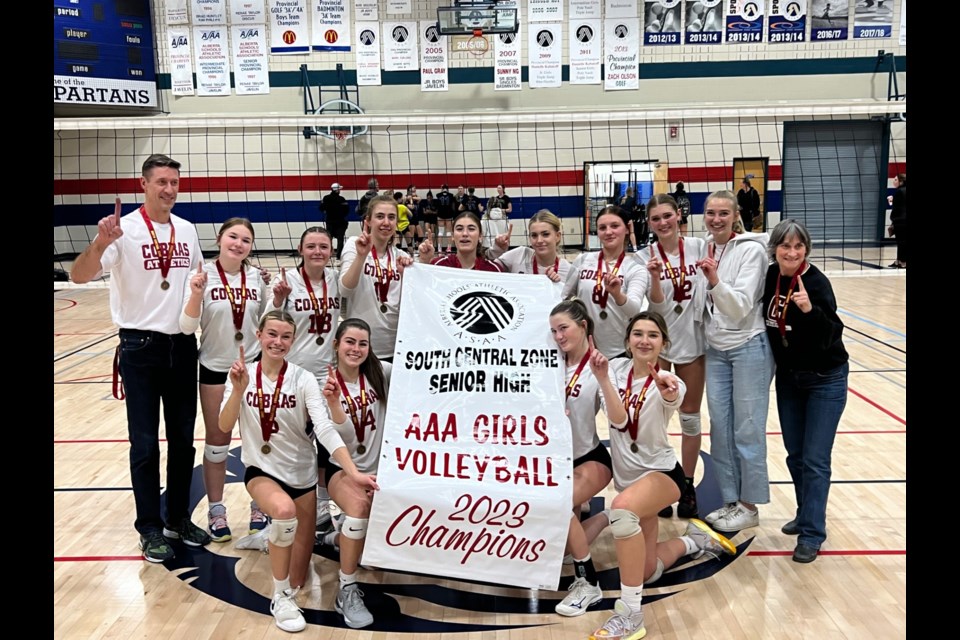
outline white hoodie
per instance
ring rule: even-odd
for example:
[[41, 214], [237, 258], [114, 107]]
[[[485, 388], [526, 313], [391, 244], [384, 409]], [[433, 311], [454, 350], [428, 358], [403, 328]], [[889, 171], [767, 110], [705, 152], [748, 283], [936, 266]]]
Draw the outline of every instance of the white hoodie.
[[707, 282], [707, 296], [704, 314], [704, 327], [707, 344], [714, 349], [725, 351], [741, 346], [754, 336], [765, 331], [765, 327], [762, 315], [762, 298], [766, 273], [769, 265], [767, 250], [768, 238], [767, 233], [738, 233], [726, 245], [715, 248], [715, 256], [718, 260], [718, 284], [712, 288]]

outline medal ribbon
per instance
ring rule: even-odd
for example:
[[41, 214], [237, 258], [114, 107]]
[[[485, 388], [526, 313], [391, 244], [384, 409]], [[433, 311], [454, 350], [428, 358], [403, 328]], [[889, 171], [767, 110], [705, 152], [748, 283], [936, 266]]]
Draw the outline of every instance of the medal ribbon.
[[683, 238], [679, 238], [679, 258], [680, 262], [679, 269], [679, 279], [676, 275], [678, 270], [671, 265], [662, 245], [659, 241], [657, 247], [663, 262], [667, 269], [667, 273], [673, 285], [673, 299], [676, 303], [684, 301], [683, 287], [685, 280], [685, 254]]
[[315, 324], [318, 329], [318, 334], [320, 331], [320, 327], [324, 326], [323, 319], [327, 312], [328, 291], [325, 268], [322, 279], [323, 285], [323, 292], [322, 301], [318, 301], [313, 289], [309, 276], [307, 274], [305, 267], [301, 267], [301, 273], [306, 289], [311, 301], [311, 305], [315, 316]]
[[[598, 252], [598, 261], [596, 285], [594, 291], [594, 299], [602, 310], [606, 308], [609, 295], [603, 285], [603, 272], [604, 266], [603, 251]], [[622, 251], [611, 273], [613, 276], [617, 275], [626, 253]]]
[[776, 302], [772, 310], [773, 315], [777, 322], [779, 332], [782, 340], [786, 340], [786, 324], [785, 320], [787, 312], [787, 308], [789, 305], [795, 288], [801, 275], [807, 269], [807, 264], [805, 260], [791, 279], [782, 308], [779, 303], [780, 297], [780, 277], [778, 276], [777, 281]]
[[260, 419], [262, 436], [265, 443], [269, 441], [271, 434], [279, 432], [279, 428], [276, 424], [276, 417], [282, 385], [287, 368], [288, 362], [284, 361], [277, 378], [270, 405], [269, 412], [265, 411], [263, 402], [264, 398], [262, 379], [262, 361], [257, 363], [256, 374], [256, 380], [258, 407]]
[[[241, 263], [240, 277], [241, 283], [238, 296], [235, 296], [233, 290], [228, 283], [226, 274], [218, 258], [215, 263], [222, 284], [227, 293], [231, 307], [234, 325], [237, 331], [242, 331], [243, 321], [248, 293], [247, 294], [245, 269]], [[235, 299], [239, 297], [239, 302]]]
[[161, 250], [161, 246], [151, 220], [147, 214], [144, 206], [142, 204], [139, 211], [147, 227], [151, 237], [154, 249], [157, 255], [162, 278], [166, 281], [171, 266], [175, 243], [175, 229], [171, 219], [169, 222], [170, 228], [170, 238], [168, 248], [168, 252], [165, 259]]
[[[535, 255], [534, 254], [533, 261], [533, 274], [539, 274], [538, 263]], [[555, 260], [554, 266], [553, 268], [556, 274], [559, 272], [559, 255]]]
[[360, 393], [359, 402], [352, 397], [348, 390], [344, 379], [338, 369], [336, 373], [339, 386], [343, 395], [347, 402], [350, 416], [354, 426], [356, 436], [359, 443], [362, 445], [365, 437], [365, 429], [362, 420], [362, 413], [367, 405], [367, 395], [365, 391], [364, 377], [361, 372], [359, 376], [359, 383]]
[[384, 279], [384, 274], [377, 253], [375, 246], [371, 246], [371, 252], [373, 260], [375, 266], [377, 283], [375, 287], [380, 303], [386, 303], [390, 282], [393, 278], [392, 257], [389, 246], [386, 250], [387, 265], [386, 268], [386, 279]]
[[583, 370], [590, 358], [592, 352], [589, 348], [581, 360], [569, 383], [567, 384], [564, 397], [569, 398], [571, 393]]
[[[633, 368], [632, 365], [627, 377], [625, 393], [625, 408], [627, 412], [627, 424], [622, 428], [613, 427], [621, 432], [628, 431], [631, 438], [635, 443], [638, 436], [639, 418], [640, 413], [646, 398], [647, 392], [653, 381], [653, 375], [648, 375], [635, 404], [636, 408], [632, 418], [630, 414], [633, 380]], [[656, 370], [659, 371], [659, 365], [656, 365]]]
[[[737, 232], [732, 232], [727, 242], [724, 246], [719, 257], [716, 258], [717, 266], [717, 270], [719, 270], [720, 261], [725, 253], [726, 249], [729, 244], [730, 240], [737, 236]], [[716, 249], [716, 242], [714, 242], [714, 246]]]

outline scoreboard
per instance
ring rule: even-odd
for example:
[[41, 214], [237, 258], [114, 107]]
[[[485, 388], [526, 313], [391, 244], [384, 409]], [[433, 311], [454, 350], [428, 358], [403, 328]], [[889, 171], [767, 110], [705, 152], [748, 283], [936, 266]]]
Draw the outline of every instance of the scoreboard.
[[156, 108], [157, 104], [156, 70], [150, 0], [54, 0], [54, 102], [65, 104]]

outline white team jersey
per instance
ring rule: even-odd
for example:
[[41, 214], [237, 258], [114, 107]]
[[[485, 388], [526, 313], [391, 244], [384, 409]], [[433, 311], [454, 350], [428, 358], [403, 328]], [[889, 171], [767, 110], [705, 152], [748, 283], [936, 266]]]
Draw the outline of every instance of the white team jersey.
[[[533, 274], [535, 251], [529, 247], [517, 247], [501, 254], [497, 253], [496, 261], [500, 262], [506, 272], [521, 274]], [[559, 265], [557, 270], [560, 280], [556, 285], [562, 288], [571, 268], [571, 263], [562, 257], [559, 257]], [[539, 275], [544, 275], [546, 269], [538, 265], [537, 267]], [[487, 253], [491, 260], [494, 256], [494, 252], [491, 248]]]
[[[596, 428], [596, 417], [601, 407], [600, 400], [601, 391], [597, 380], [587, 363], [581, 372], [565, 403], [572, 430], [573, 456], [574, 460], [585, 455], [594, 449], [600, 442]], [[566, 367], [565, 380], [565, 390], [569, 384], [579, 365], [579, 362]], [[612, 377], [611, 379], [616, 387], [616, 382]]]
[[160, 287], [163, 280], [156, 250], [148, 229], [138, 209], [123, 216], [120, 225], [123, 235], [108, 246], [101, 258], [101, 273], [110, 271], [110, 306], [112, 319], [116, 327], [158, 332], [171, 335], [180, 333], [179, 320], [183, 306], [182, 291], [203, 260], [195, 227], [189, 222], [171, 213], [169, 224], [152, 222], [163, 255], [168, 251], [172, 223], [175, 235], [175, 244], [167, 278], [170, 286], [165, 290]]
[[[292, 316], [296, 324], [296, 332], [294, 342], [288, 355], [287, 360], [313, 373], [321, 385], [326, 379], [327, 367], [334, 362], [333, 341], [339, 324], [341, 303], [340, 293], [339, 276], [334, 268], [326, 268], [324, 272], [327, 285], [327, 312], [319, 316], [315, 312], [300, 269], [287, 269], [286, 274], [287, 283], [292, 288], [282, 308]], [[273, 287], [281, 280], [278, 273], [273, 279], [269, 288], [263, 314], [275, 309], [273, 302]], [[315, 297], [322, 310], [323, 302], [323, 283], [319, 281], [311, 282]], [[317, 344], [317, 336], [323, 337], [323, 344]]]
[[[574, 294], [584, 303], [590, 316], [594, 322], [594, 341], [597, 348], [609, 359], [618, 356], [625, 351], [624, 340], [627, 321], [634, 315], [646, 308], [646, 294], [649, 278], [645, 264], [638, 261], [634, 254], [626, 254], [618, 272], [627, 301], [621, 308], [612, 297], [608, 295], [605, 309], [607, 316], [605, 320], [600, 318], [601, 308], [593, 298], [597, 280], [597, 269], [600, 252], [583, 253], [574, 260], [564, 284], [562, 296], [565, 300]], [[613, 267], [604, 264], [604, 273]]]
[[[376, 289], [377, 273], [374, 263], [372, 251], [367, 255], [357, 287], [351, 290], [344, 286], [342, 278], [356, 258], [356, 237], [351, 237], [346, 240], [342, 254], [340, 289], [346, 306], [342, 313], [344, 319], [357, 318], [365, 320], [371, 326], [371, 349], [380, 358], [393, 358], [399, 314], [401, 279], [397, 263], [399, 256], [410, 257], [406, 252], [392, 246], [387, 247], [393, 274], [387, 285], [386, 312], [381, 311], [381, 302]], [[382, 278], [387, 279], [387, 255], [378, 254]]]
[[[640, 411], [636, 443], [638, 452], [631, 451], [632, 438], [626, 425], [623, 432], [610, 425], [610, 440], [614, 482], [616, 490], [622, 492], [642, 476], [651, 471], [670, 472], [677, 464], [676, 454], [668, 439], [667, 428], [670, 417], [681, 406], [686, 390], [685, 383], [677, 377], [679, 389], [678, 397], [672, 402], [666, 402], [660, 394], [658, 387], [652, 381], [647, 389], [644, 403]], [[610, 362], [611, 381], [615, 379], [621, 398], [625, 397], [625, 386], [633, 361], [627, 358], [617, 358]], [[636, 403], [647, 379], [646, 375], [633, 377], [628, 404]], [[635, 409], [628, 408], [628, 422]], [[605, 402], [601, 399], [606, 413]]]
[[[242, 325], [243, 340], [239, 343], [235, 338], [236, 330], [229, 296], [221, 281], [215, 261], [203, 265], [208, 280], [203, 294], [200, 321], [200, 332], [199, 363], [213, 372], [227, 372], [239, 356], [239, 346], [243, 344], [246, 362], [252, 362], [260, 352], [260, 344], [256, 335], [266, 288], [258, 268], [251, 266], [245, 268], [246, 284], [246, 303]], [[225, 275], [237, 303], [241, 294], [241, 277], [239, 273]], [[183, 303], [184, 307], [191, 296], [191, 288], [188, 280], [184, 289]]]
[[[346, 423], [334, 424], [329, 414], [329, 408], [324, 402], [326, 422], [334, 427], [347, 448], [355, 465], [361, 473], [376, 474], [377, 472], [386, 414], [387, 404], [385, 399], [380, 398], [372, 388], [368, 379], [364, 378], [366, 404], [361, 407], [360, 385], [359, 380], [355, 383], [346, 382], [346, 387], [358, 410], [357, 415], [360, 422], [359, 428], [354, 424], [346, 398], [341, 394], [340, 398], [341, 406], [346, 416]], [[385, 389], [389, 389], [389, 385], [392, 368], [391, 363], [382, 362], [385, 380]], [[358, 429], [363, 435], [362, 443], [365, 450], [362, 454], [358, 452], [361, 442], [357, 433]], [[340, 466], [332, 456], [331, 463]]]
[[765, 331], [762, 308], [762, 298], [769, 261], [767, 251], [768, 235], [764, 233], [747, 233], [734, 235], [725, 245], [715, 247], [715, 259], [719, 262], [717, 271], [719, 283], [711, 289], [708, 282], [704, 318], [704, 330], [707, 344], [714, 349], [725, 351], [742, 345], [755, 336]]
[[[686, 237], [682, 240], [684, 248], [684, 265], [683, 299], [679, 303], [682, 309], [681, 313], [675, 312], [678, 302], [674, 300], [674, 286], [665, 264], [661, 273], [660, 282], [665, 300], [658, 304], [649, 299], [652, 284], [648, 284], [647, 295], [650, 310], [660, 313], [666, 319], [670, 345], [661, 352], [661, 357], [671, 363], [684, 364], [692, 362], [705, 353], [705, 345], [702, 322], [706, 290], [706, 280], [696, 263], [706, 256], [706, 242], [700, 238]], [[657, 242], [642, 248], [637, 254], [638, 260], [645, 264], [649, 261], [651, 253], [664, 263]], [[674, 271], [674, 277], [678, 282], [681, 263], [679, 251], [674, 254], [666, 253], [667, 260]]]
[[[315, 437], [330, 453], [344, 445], [339, 436], [330, 424], [318, 383], [311, 373], [289, 362], [284, 377], [275, 418], [279, 431], [270, 435], [269, 442], [270, 452], [265, 454], [262, 450], [264, 444], [259, 413], [256, 374], [258, 363], [249, 363], [246, 368], [251, 378], [242, 398], [239, 422], [242, 442], [241, 459], [244, 465], [256, 467], [293, 488], [306, 488], [316, 484], [318, 477], [316, 454], [313, 441]], [[264, 375], [262, 379], [265, 412], [269, 410], [276, 384]], [[228, 375], [221, 412], [232, 394], [232, 381]], [[307, 432], [308, 417], [314, 425], [313, 431]]]

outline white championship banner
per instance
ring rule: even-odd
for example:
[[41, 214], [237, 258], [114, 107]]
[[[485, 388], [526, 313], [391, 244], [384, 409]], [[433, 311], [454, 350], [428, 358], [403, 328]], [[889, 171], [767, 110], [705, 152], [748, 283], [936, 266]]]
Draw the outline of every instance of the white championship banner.
[[419, 66], [419, 49], [417, 27], [417, 22], [389, 22], [382, 22], [382, 30], [384, 42], [383, 50], [384, 64], [384, 71], [402, 71], [417, 70]]
[[308, 14], [306, 4], [307, 0], [268, 0], [268, 11], [270, 18], [270, 53], [274, 55], [301, 54], [307, 54], [310, 50], [309, 41]]
[[406, 269], [385, 429], [377, 477], [380, 490], [374, 495], [362, 565], [531, 588], [556, 589], [559, 580], [572, 505], [572, 430], [564, 410], [564, 364], [549, 331], [548, 316], [561, 294], [547, 278], [473, 271], [417, 264]]
[[518, 31], [512, 34], [508, 33], [495, 34], [493, 38], [495, 85], [493, 90], [522, 90], [522, 72], [520, 60], [520, 51], [521, 25], [517, 25]]
[[380, 22], [357, 22], [355, 28], [356, 36], [355, 45], [357, 76], [357, 86], [381, 86], [381, 79], [380, 28]]
[[604, 56], [604, 90], [618, 90], [639, 89], [639, 51], [640, 43], [639, 18], [623, 18], [615, 20], [604, 20], [604, 34], [603, 38]]
[[439, 34], [436, 22], [424, 20], [419, 22], [420, 29], [421, 81], [421, 92], [448, 91], [448, 38]]
[[223, 26], [211, 28], [193, 27], [193, 48], [197, 85], [196, 96], [225, 96], [230, 95], [230, 72], [228, 60], [227, 26]]
[[569, 17], [571, 21], [578, 19], [601, 19], [601, 4], [595, 0], [569, 0]]
[[256, 25], [265, 24], [266, 20], [265, 5], [265, 0], [230, 0], [230, 18], [231, 24], [237, 25], [242, 24], [251, 24]]
[[360, 21], [378, 21], [378, 4], [377, 0], [354, 0], [355, 14], [355, 20]]
[[169, 66], [171, 82], [171, 90], [173, 95], [194, 95], [193, 70], [190, 42], [191, 30], [187, 27], [169, 27], [166, 32], [169, 45]]
[[192, 0], [192, 23], [194, 26], [211, 25], [225, 25], [227, 22], [227, 13], [226, 0]]
[[312, 47], [314, 51], [349, 51], [351, 47], [352, 30], [349, 7], [347, 5], [347, 0], [311, 0], [311, 8], [313, 17], [312, 26]]
[[601, 84], [602, 33], [600, 20], [571, 20], [569, 24], [570, 30], [568, 55], [569, 59], [569, 84]]
[[231, 30], [231, 39], [233, 58], [234, 80], [236, 95], [270, 94], [268, 70], [266, 32], [265, 24], [258, 25], [232, 25]]
[[187, 5], [187, 0], [166, 0], [164, 7], [166, 18], [166, 23], [169, 25], [188, 24], [189, 20]]
[[608, 19], [619, 18], [639, 18], [639, 12], [637, 4], [638, 0], [604, 0], [604, 18]]
[[530, 30], [530, 36], [528, 40], [528, 87], [533, 88], [562, 87], [562, 52], [563, 28], [561, 23], [536, 23], [528, 25]]

